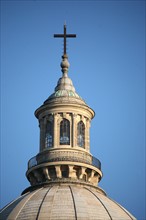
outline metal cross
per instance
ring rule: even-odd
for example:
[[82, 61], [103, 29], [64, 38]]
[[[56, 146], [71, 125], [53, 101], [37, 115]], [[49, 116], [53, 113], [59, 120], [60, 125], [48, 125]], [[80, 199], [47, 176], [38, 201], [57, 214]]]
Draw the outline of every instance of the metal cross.
[[66, 53], [66, 38], [75, 38], [76, 36], [76, 34], [67, 34], [66, 31], [66, 25], [64, 25], [64, 34], [54, 34], [54, 37], [57, 38], [64, 38], [64, 56]]

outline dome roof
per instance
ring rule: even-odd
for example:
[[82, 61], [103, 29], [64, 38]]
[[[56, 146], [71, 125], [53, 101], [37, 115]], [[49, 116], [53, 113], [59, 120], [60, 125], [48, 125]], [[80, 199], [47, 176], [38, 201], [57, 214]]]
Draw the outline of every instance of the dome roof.
[[75, 91], [75, 89], [73, 85], [72, 80], [68, 77], [63, 77], [65, 76], [61, 77], [58, 81], [57, 85], [55, 89], [55, 91], [52, 95], [51, 94], [47, 100], [49, 100], [53, 98], [62, 97], [72, 97], [77, 98], [82, 100], [82, 99]]
[[64, 75], [58, 80], [57, 87], [56, 85], [54, 93], [50, 95], [46, 101], [43, 103], [46, 104], [52, 102], [57, 102], [55, 101], [61, 102], [61, 100], [65, 101], [66, 99], [69, 103], [71, 102], [75, 102], [77, 103], [86, 105], [85, 101], [77, 94], [73, 85], [72, 80], [67, 76], [69, 75]]
[[126, 210], [121, 206], [106, 196], [103, 190], [98, 187], [91, 187], [86, 185], [80, 184], [81, 185], [73, 184], [62, 183], [58, 184], [54, 184], [41, 187], [30, 192], [26, 193], [8, 205], [2, 210], [1, 217], [2, 220], [11, 220], [15, 219], [20, 220], [39, 220], [43, 220], [47, 219], [54, 220], [74, 220], [78, 219], [89, 220], [114, 220], [135, 220], [135, 218]]
[[45, 104], [52, 102], [61, 101], [62, 99], [62, 101], [75, 102], [81, 104], [86, 104], [82, 98], [77, 94], [73, 85], [72, 81], [68, 76], [68, 72], [69, 64], [67, 55], [63, 55], [62, 58], [63, 59], [61, 63], [62, 72], [63, 74], [61, 78], [59, 78], [57, 85], [53, 94], [52, 93], [44, 103]]

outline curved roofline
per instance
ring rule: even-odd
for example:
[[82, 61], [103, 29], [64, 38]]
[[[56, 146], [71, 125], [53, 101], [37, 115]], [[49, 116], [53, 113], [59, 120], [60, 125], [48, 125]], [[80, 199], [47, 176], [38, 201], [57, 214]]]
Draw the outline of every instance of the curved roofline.
[[47, 110], [52, 111], [50, 110], [54, 108], [58, 109], [65, 106], [66, 108], [66, 106], [69, 107], [69, 106], [72, 107], [78, 107], [79, 109], [83, 109], [89, 112], [91, 116], [91, 119], [93, 119], [95, 115], [95, 111], [87, 105], [85, 104], [72, 103], [70, 102], [71, 103], [68, 102], [64, 103], [66, 102], [61, 102], [57, 103], [58, 102], [54, 103], [49, 103], [41, 105], [38, 109], [36, 109], [34, 113], [37, 119], [38, 117], [39, 119], [39, 115]]
[[42, 187], [52, 186], [53, 184], [53, 186], [56, 185], [72, 185], [87, 186], [91, 188], [93, 188], [99, 192], [100, 193], [106, 196], [107, 196], [106, 192], [101, 188], [98, 186], [94, 186], [88, 183], [75, 180], [71, 180], [66, 178], [63, 179], [53, 180], [49, 182], [43, 183], [38, 184], [34, 186], [30, 186], [28, 187], [23, 191], [22, 191], [21, 195], [24, 195], [26, 193], [31, 192]]

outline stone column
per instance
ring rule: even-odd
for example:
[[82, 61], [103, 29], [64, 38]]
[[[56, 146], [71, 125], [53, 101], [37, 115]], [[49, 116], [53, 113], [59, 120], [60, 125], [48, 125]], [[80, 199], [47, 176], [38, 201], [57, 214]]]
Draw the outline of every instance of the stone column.
[[51, 179], [49, 175], [48, 168], [43, 168], [43, 172], [45, 176], [45, 177], [47, 180]]
[[88, 179], [89, 183], [91, 180], [91, 178], [93, 178], [95, 173], [95, 172], [96, 171], [92, 170]]
[[79, 178], [80, 179], [82, 179], [84, 174], [85, 174], [86, 167], [85, 169], [85, 167], [81, 167]]
[[45, 128], [46, 124], [44, 123], [44, 119], [42, 119], [39, 121], [40, 133], [40, 152], [44, 150], [43, 149], [45, 148]]
[[69, 166], [69, 177], [72, 178], [77, 179], [76, 170], [72, 169], [75, 167], [70, 165]]
[[53, 138], [53, 146], [54, 148], [57, 147], [58, 143], [58, 137], [57, 133], [58, 129], [58, 122], [57, 124], [58, 118], [58, 114], [56, 114], [58, 113], [54, 114], [54, 130], [53, 135], [54, 133]]
[[92, 177], [92, 182], [94, 186], [97, 186], [99, 181], [100, 181], [100, 175], [94, 175], [93, 179]]
[[59, 165], [57, 166], [55, 166], [57, 178], [62, 178], [62, 175], [61, 170]]
[[90, 120], [88, 119], [86, 119], [86, 123], [85, 132], [85, 148], [89, 153], [90, 151]]
[[77, 115], [75, 114], [73, 114], [72, 117], [72, 147], [75, 147], [77, 144], [77, 140], [76, 127], [76, 119]]

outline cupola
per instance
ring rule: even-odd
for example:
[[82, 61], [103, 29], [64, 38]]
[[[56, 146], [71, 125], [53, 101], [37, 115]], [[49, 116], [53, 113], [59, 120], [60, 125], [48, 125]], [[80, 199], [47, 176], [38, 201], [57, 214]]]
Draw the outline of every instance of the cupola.
[[[94, 116], [94, 112], [76, 92], [72, 82], [68, 75], [68, 70], [70, 65], [68, 61], [68, 57], [66, 53], [66, 47], [64, 44], [64, 53], [62, 57], [61, 65], [62, 77], [58, 81], [53, 94], [35, 111], [35, 115], [39, 121], [40, 133], [40, 152], [28, 162], [28, 169], [26, 175], [32, 186], [39, 184], [43, 184], [47, 182], [54, 181], [59, 181], [63, 180], [68, 181], [74, 181], [83, 182], [96, 186], [102, 177], [101, 164], [99, 160], [91, 155], [90, 150], [90, 131], [91, 121]], [[74, 35], [66, 35], [66, 25], [64, 25], [64, 35], [61, 37], [76, 36]], [[56, 37], [59, 35], [55, 35]]]

